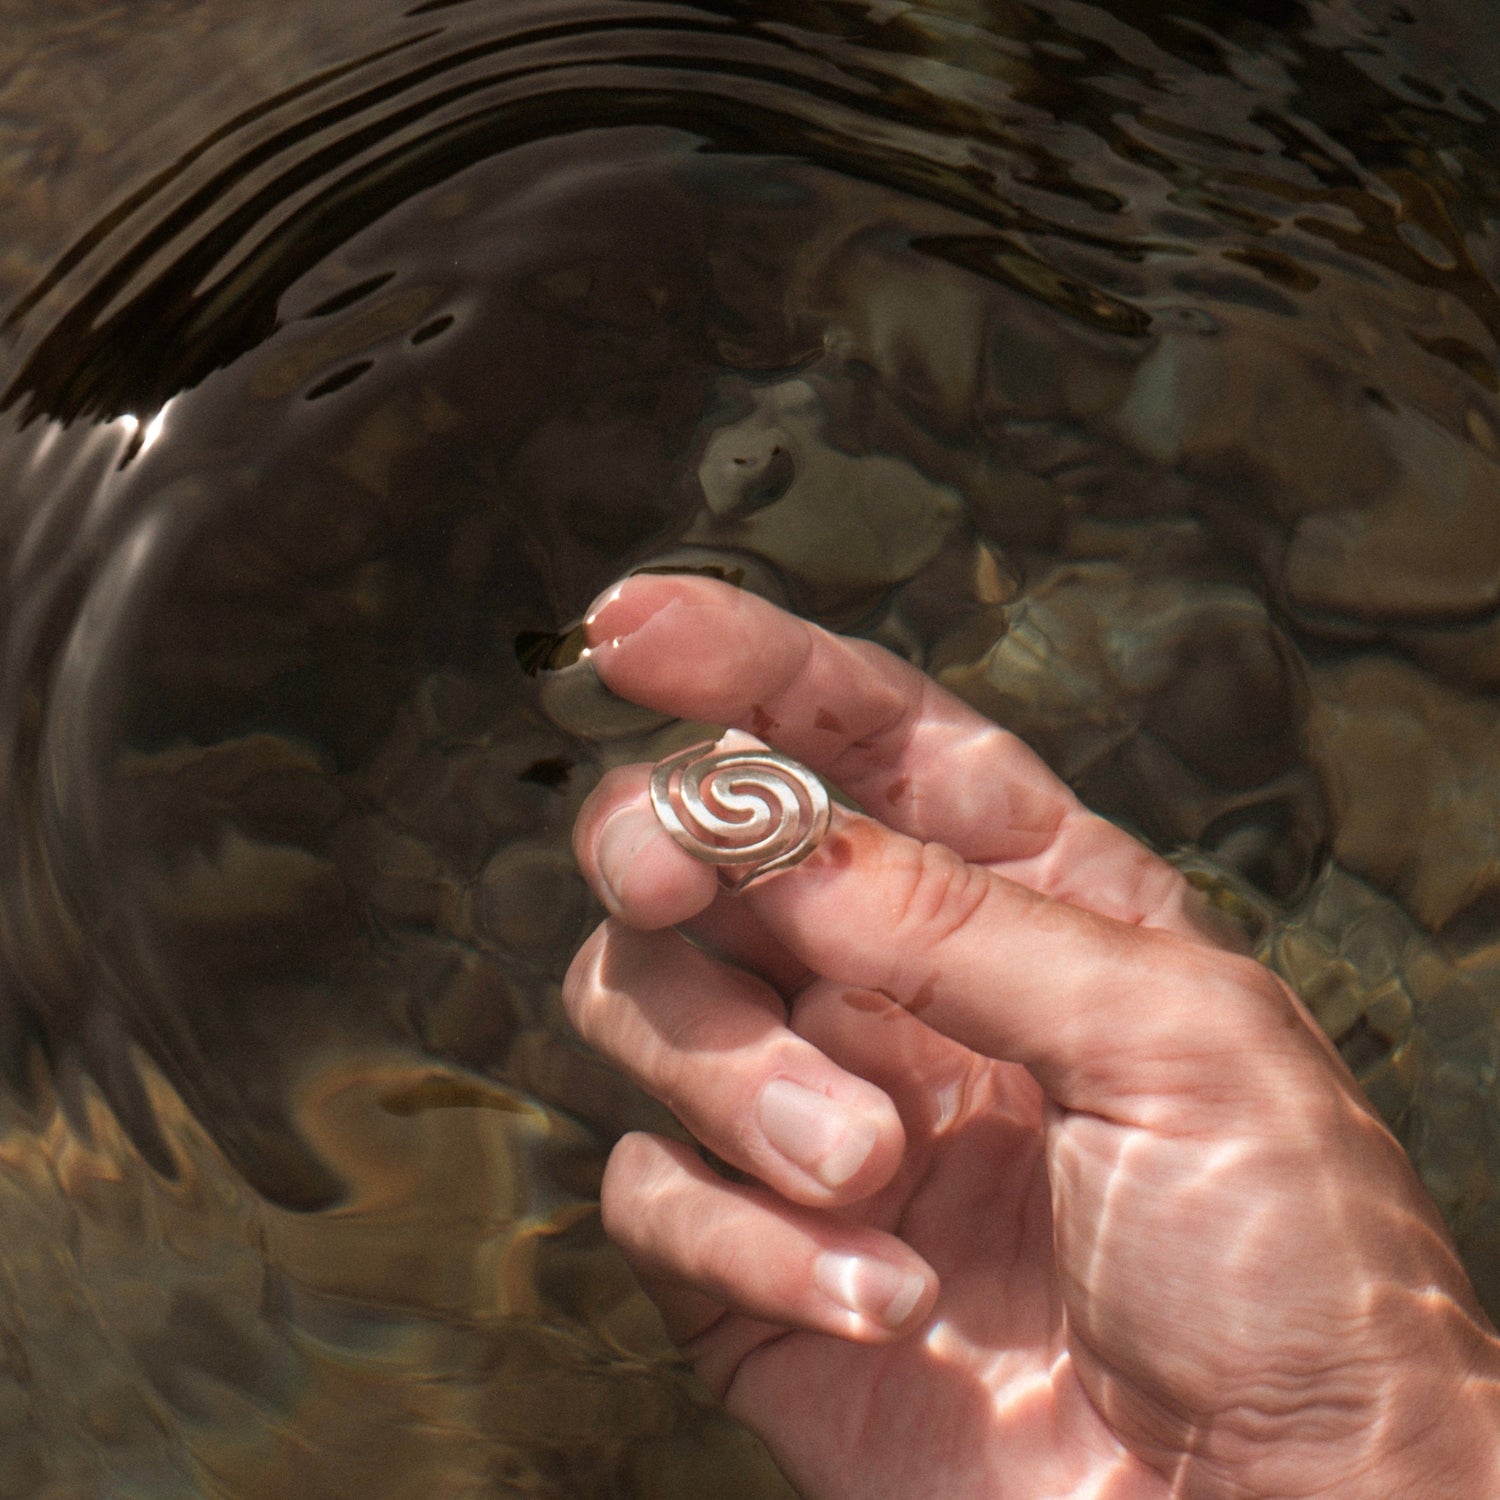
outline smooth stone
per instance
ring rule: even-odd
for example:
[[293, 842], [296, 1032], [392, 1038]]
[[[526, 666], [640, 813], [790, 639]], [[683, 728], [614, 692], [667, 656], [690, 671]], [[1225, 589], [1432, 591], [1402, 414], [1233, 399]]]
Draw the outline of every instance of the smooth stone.
[[751, 413], [710, 436], [698, 472], [705, 507], [684, 537], [689, 543], [734, 547], [762, 557], [782, 572], [818, 613], [838, 612], [862, 597], [911, 577], [935, 557], [962, 510], [956, 490], [927, 478], [910, 461], [886, 452], [845, 450], [828, 435], [829, 415], [821, 396], [807, 380], [795, 379], [751, 393]]
[[1318, 669], [1312, 673], [1313, 701], [1308, 727], [1309, 752], [1332, 801], [1333, 852], [1341, 864], [1375, 884], [1391, 890], [1423, 925], [1436, 932], [1468, 908], [1478, 909], [1500, 897], [1500, 709], [1491, 702], [1458, 693], [1397, 658], [1369, 656]]

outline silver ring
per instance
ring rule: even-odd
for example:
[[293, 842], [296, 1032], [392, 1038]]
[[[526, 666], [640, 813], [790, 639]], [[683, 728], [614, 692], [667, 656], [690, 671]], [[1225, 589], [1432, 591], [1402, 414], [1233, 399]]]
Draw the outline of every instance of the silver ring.
[[713, 742], [702, 742], [661, 760], [651, 769], [650, 796], [655, 814], [672, 838], [695, 858], [719, 866], [720, 883], [740, 891], [752, 882], [800, 863], [818, 847], [830, 827], [831, 811], [828, 793], [818, 777], [794, 760], [771, 751], [755, 749], [715, 751]]

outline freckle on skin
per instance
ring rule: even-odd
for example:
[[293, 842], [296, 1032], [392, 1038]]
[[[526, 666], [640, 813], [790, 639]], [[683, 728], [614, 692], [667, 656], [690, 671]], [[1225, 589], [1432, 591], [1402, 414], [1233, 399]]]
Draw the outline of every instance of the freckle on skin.
[[910, 1014], [917, 1015], [930, 1006], [937, 998], [937, 982], [933, 977], [923, 982], [915, 994], [905, 1007]]
[[885, 794], [888, 804], [895, 805], [906, 793], [910, 784], [910, 777], [904, 776], [894, 781], [887, 789]]
[[750, 711], [750, 721], [752, 730], [755, 734], [763, 736], [778, 727], [778, 721], [768, 714], [760, 704], [752, 704]]
[[850, 1007], [863, 1012], [876, 1012], [885, 1009], [886, 1003], [883, 998], [867, 990], [851, 989], [843, 992], [842, 999]]
[[824, 843], [818, 852], [821, 858], [831, 867], [837, 869], [847, 868], [854, 862], [855, 852], [852, 841], [846, 833], [833, 833]]
[[883, 826], [861, 817], [843, 817], [836, 813], [834, 827], [814, 856], [815, 863], [825, 869], [840, 870], [848, 868], [861, 858], [868, 859], [873, 866], [881, 860], [883, 843], [889, 835]]
[[817, 728], [834, 733], [843, 733], [845, 727], [842, 721], [835, 715], [825, 709], [820, 708], [815, 715], [814, 723]]

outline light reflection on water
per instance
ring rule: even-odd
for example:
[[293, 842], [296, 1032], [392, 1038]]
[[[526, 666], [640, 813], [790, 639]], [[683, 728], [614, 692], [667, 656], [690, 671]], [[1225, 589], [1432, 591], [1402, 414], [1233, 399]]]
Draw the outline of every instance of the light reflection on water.
[[[627, 566], [711, 566], [817, 619], [878, 638], [1035, 743], [1091, 803], [1176, 854], [1298, 986], [1411, 1149], [1492, 1309], [1500, 1303], [1495, 1008], [1500, 985], [1500, 553], [1493, 61], [1463, 40], [1475, 23], [1286, 3], [1251, 19], [1220, 7], [797, 4], [292, 7], [271, 35], [225, 0], [201, 0], [152, 54], [109, 12], [72, 31], [40, 15], [10, 87], [3, 421], [0, 972], [1, 1494], [774, 1495], [781, 1481], [682, 1375], [599, 1231], [591, 1197], [612, 1134], [663, 1118], [566, 1036], [556, 985], [593, 912], [565, 851], [573, 812], [602, 769], [698, 738], [591, 691], [558, 635]], [[44, 110], [44, 67], [108, 88], [114, 153], [92, 145], [85, 91]]]

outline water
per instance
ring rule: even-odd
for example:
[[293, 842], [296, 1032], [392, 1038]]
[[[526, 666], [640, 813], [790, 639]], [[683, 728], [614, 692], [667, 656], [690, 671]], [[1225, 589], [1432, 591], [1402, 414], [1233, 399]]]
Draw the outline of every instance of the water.
[[670, 1123], [566, 1035], [556, 987], [595, 911], [565, 852], [573, 812], [605, 766], [659, 755], [693, 733], [604, 700], [569, 661], [569, 628], [596, 592], [630, 566], [711, 567], [831, 625], [880, 639], [1030, 738], [1091, 803], [1175, 855], [1299, 986], [1409, 1147], [1493, 1312], [1500, 1304], [1500, 1114], [1493, 1101], [1500, 999], [1500, 181], [1500, 67], [1481, 5], [1415, 14], [1388, 4], [905, 4], [355, 3], [260, 8], [203, 0], [153, 10], [4, 6], [0, 199], [4, 203], [0, 602], [0, 1496], [783, 1496], [770, 1461], [688, 1381], [599, 1231], [591, 1200], [610, 1138]]

